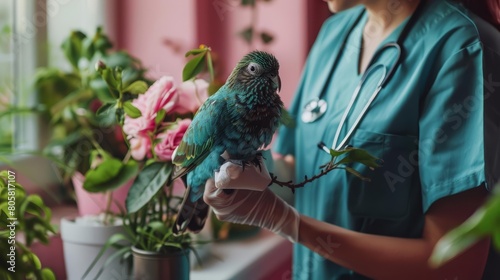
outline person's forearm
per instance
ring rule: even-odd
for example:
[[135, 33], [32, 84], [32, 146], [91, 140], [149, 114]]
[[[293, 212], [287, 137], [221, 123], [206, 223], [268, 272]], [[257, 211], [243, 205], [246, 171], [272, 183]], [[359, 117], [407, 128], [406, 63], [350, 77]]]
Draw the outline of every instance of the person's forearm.
[[[431, 269], [428, 264], [428, 259], [433, 249], [435, 241], [423, 239], [411, 239], [390, 237], [360, 233], [352, 231], [307, 217], [302, 215], [300, 220], [299, 237], [299, 242], [333, 262], [371, 278], [378, 279], [454, 279], [480, 279], [484, 267], [485, 257], [478, 253], [477, 258], [484, 258], [481, 265], [471, 265], [466, 258], [460, 257], [439, 269]], [[473, 247], [467, 254], [475, 254], [482, 247], [487, 240]]]

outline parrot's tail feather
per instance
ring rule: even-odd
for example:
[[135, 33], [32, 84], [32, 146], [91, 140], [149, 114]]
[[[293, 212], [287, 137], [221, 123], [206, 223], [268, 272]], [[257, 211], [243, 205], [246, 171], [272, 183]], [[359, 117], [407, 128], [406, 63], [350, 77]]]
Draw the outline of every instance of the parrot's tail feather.
[[173, 173], [171, 179], [172, 181], [187, 174], [188, 173], [186, 169], [178, 166], [174, 166]]
[[204, 201], [202, 197], [197, 200], [193, 202], [189, 199], [191, 190], [188, 188], [185, 195], [178, 214], [177, 217], [176, 222], [173, 228], [173, 232], [176, 234], [183, 233], [188, 230], [194, 233], [197, 233], [202, 230], [208, 217], [209, 207]]

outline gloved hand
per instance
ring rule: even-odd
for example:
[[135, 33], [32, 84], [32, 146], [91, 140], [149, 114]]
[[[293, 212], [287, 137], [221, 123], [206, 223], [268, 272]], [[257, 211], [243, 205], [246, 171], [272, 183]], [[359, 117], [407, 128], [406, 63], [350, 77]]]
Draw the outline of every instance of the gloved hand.
[[[253, 166], [245, 166], [244, 170], [240, 165], [230, 162], [226, 162], [221, 166], [220, 171], [215, 173], [215, 181], [208, 180], [205, 187], [204, 199], [206, 203], [213, 207], [213, 210], [218, 219], [229, 222], [256, 226], [264, 228], [281, 235], [293, 242], [298, 242], [299, 223], [300, 217], [297, 211], [267, 188], [271, 180], [265, 164], [261, 164], [261, 168]], [[223, 189], [234, 189], [229, 193], [225, 193]]]

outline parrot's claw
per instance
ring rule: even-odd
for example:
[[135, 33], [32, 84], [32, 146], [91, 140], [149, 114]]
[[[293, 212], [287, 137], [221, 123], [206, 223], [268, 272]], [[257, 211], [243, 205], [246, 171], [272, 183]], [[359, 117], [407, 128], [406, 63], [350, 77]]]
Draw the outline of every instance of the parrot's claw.
[[227, 159], [227, 162], [230, 162], [236, 165], [238, 165], [242, 167], [242, 168], [244, 172], [245, 166], [247, 166], [253, 165], [259, 167], [259, 170], [262, 171], [262, 169], [261, 164], [262, 164], [261, 160], [263, 157], [261, 152], [258, 152], [254, 158], [250, 160], [229, 159]]
[[258, 167], [260, 172], [262, 172], [262, 169], [260, 157], [261, 159], [262, 157], [261, 153], [260, 155], [258, 154], [251, 162], [253, 165]]

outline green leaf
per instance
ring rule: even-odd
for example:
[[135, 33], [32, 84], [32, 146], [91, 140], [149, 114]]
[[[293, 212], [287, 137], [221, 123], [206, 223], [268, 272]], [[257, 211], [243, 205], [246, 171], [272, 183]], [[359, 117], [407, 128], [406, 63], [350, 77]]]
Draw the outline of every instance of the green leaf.
[[272, 42], [274, 40], [274, 36], [266, 32], [262, 32], [260, 35], [260, 37], [262, 41], [264, 44], [268, 44]]
[[123, 106], [125, 113], [132, 118], [137, 118], [141, 116], [142, 116], [142, 114], [140, 110], [133, 105], [132, 105], [131, 101], [128, 101], [124, 103]]
[[125, 88], [124, 92], [129, 92], [129, 93], [137, 95], [138, 94], [144, 93], [146, 92], [148, 88], [148, 84], [146, 82], [142, 81], [136, 81], [134, 82]]
[[67, 39], [62, 43], [61, 47], [66, 57], [74, 69], [78, 69], [78, 64], [79, 60], [83, 55], [83, 40], [87, 37], [84, 33], [80, 31], [73, 31]]
[[104, 103], [112, 103], [116, 102], [116, 98], [113, 95], [108, 87], [106, 82], [104, 80], [100, 79], [95, 79], [91, 81], [90, 80], [90, 85], [91, 89], [93, 89], [100, 101]]
[[111, 104], [102, 105], [107, 107], [103, 108], [101, 107], [96, 115], [96, 119], [98, 127], [108, 127], [114, 124], [116, 124], [116, 111], [117, 109], [116, 104], [113, 103]]
[[494, 246], [497, 250], [500, 250], [500, 228], [497, 228], [493, 233], [492, 238], [492, 242]]
[[345, 170], [350, 173], [354, 175], [364, 181], [371, 181], [370, 178], [364, 176], [356, 170], [350, 167], [345, 167]]
[[112, 107], [116, 106], [116, 104], [114, 103], [105, 103], [107, 104], [103, 104], [96, 112], [96, 115], [99, 116], [103, 114], [106, 114], [108, 110]]
[[112, 48], [112, 44], [107, 35], [105, 35], [101, 26], [100, 26], [96, 28], [96, 32], [92, 40], [94, 49], [97, 51], [102, 52], [100, 53], [105, 54], [108, 49]]
[[238, 33], [238, 37], [239, 36], [244, 39], [247, 44], [251, 44], [253, 37], [253, 28], [251, 27], [249, 27]]
[[42, 280], [56, 280], [55, 274], [51, 270], [47, 268], [43, 268], [41, 271], [42, 277], [41, 275]]
[[195, 77], [202, 71], [204, 66], [202, 62], [205, 56], [205, 53], [201, 53], [186, 63], [185, 67], [184, 67], [182, 75], [183, 77], [183, 81], [186, 81], [191, 79]]
[[97, 184], [87, 184], [85, 188], [87, 191], [95, 193], [96, 192], [103, 192], [113, 190], [118, 188], [124, 185], [129, 181], [136, 176], [139, 170], [138, 163], [132, 160], [130, 160], [120, 168], [119, 172], [115, 176], [111, 178], [107, 181]]
[[156, 116], [155, 119], [155, 124], [157, 124], [157, 125], [161, 123], [161, 121], [162, 123], [166, 114], [166, 111], [165, 110], [161, 110], [159, 111], [158, 111]]
[[185, 57], [187, 57], [191, 55], [196, 55], [206, 52], [208, 52], [209, 49], [207, 48], [197, 48], [199, 49], [195, 49], [189, 50], [190, 51], [186, 52]]
[[210, 51], [208, 51], [207, 54], [207, 61], [206, 61], [208, 69], [210, 76], [210, 80], [211, 82], [215, 80], [215, 73], [213, 65], [212, 57]]
[[82, 88], [70, 93], [61, 100], [55, 104], [54, 105], [50, 110], [51, 114], [54, 115], [60, 113], [66, 109], [70, 109], [69, 106], [73, 104], [75, 104], [82, 100], [85, 100], [91, 97], [92, 97], [92, 93], [90, 90]]
[[100, 71], [100, 74], [103, 79], [111, 90], [113, 98], [117, 99], [117, 95], [116, 92], [118, 92], [118, 86], [119, 82], [115, 77], [114, 72], [111, 68], [107, 67]]
[[115, 113], [116, 120], [119, 124], [123, 125], [125, 117], [124, 110], [123, 108], [116, 108]]
[[331, 149], [329, 149], [330, 151], [330, 155], [333, 157], [337, 157], [341, 155], [345, 154], [351, 151], [354, 148], [346, 148], [341, 150], [337, 150], [329, 148]]
[[[436, 245], [432, 254], [429, 260], [430, 264], [434, 267], [438, 267], [442, 265], [470, 247], [480, 240], [482, 236], [474, 233], [475, 224], [469, 222], [465, 222], [465, 223], [449, 232], [444, 237], [440, 239]], [[480, 213], [476, 212], [479, 216], [485, 214], [484, 208]]]
[[126, 201], [127, 209], [129, 213], [133, 213], [139, 210], [151, 200], [154, 196], [165, 184], [169, 178], [172, 171], [172, 167], [171, 163], [165, 162], [156, 162], [145, 167], [136, 179], [129, 192]]
[[90, 169], [85, 175], [85, 180], [83, 186], [86, 190], [92, 189], [96, 186], [106, 182], [117, 176], [124, 164], [119, 160], [114, 158], [110, 155], [102, 151], [92, 151], [92, 164], [96, 164], [97, 161], [101, 161], [94, 169]]
[[7, 109], [3, 109], [0, 113], [0, 118], [10, 115], [17, 115], [25, 113], [37, 113], [45, 111], [41, 106], [36, 106], [38, 107], [8, 107]]
[[432, 266], [437, 267], [442, 265], [467, 249], [486, 236], [492, 236], [494, 245], [499, 246], [500, 220], [500, 193], [496, 192], [500, 189], [500, 185], [497, 185], [493, 191], [494, 195], [490, 197], [486, 203], [478, 209], [475, 213], [459, 226], [449, 232], [440, 239], [436, 245], [429, 261]]
[[169, 228], [165, 225], [165, 223], [158, 221], [153, 221], [148, 224], [148, 227], [151, 228], [152, 232], [158, 232], [162, 234], [163, 235], [168, 233], [169, 232]]
[[337, 164], [358, 163], [360, 163], [369, 167], [372, 168], [380, 167], [382, 163], [381, 159], [375, 157], [364, 150], [356, 148], [348, 148], [345, 157], [340, 160]]

